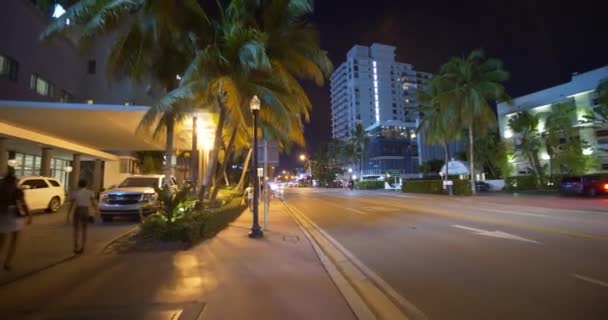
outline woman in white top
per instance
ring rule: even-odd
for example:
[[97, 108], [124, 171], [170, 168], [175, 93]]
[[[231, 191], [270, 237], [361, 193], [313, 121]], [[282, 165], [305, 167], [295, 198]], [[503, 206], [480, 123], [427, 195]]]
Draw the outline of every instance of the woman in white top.
[[[89, 214], [89, 210], [97, 207], [96, 199], [94, 192], [86, 188], [87, 184], [87, 180], [79, 180], [78, 185], [79, 189], [71, 194], [71, 198], [70, 207], [68, 213], [75, 209], [73, 216], [73, 221], [74, 231], [73, 235], [74, 243], [74, 254], [83, 254], [87, 233], [87, 226]], [[80, 247], [79, 244], [79, 234], [81, 235], [80, 240]]]

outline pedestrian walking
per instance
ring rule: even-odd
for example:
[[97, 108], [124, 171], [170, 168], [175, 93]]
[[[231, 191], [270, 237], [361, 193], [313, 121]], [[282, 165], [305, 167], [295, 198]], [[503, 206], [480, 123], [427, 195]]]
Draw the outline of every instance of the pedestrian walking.
[[87, 235], [87, 227], [89, 216], [91, 210], [97, 211], [97, 202], [95, 197], [95, 193], [87, 188], [87, 180], [79, 180], [78, 185], [79, 189], [71, 194], [69, 213], [73, 211], [72, 219], [74, 228], [73, 231], [73, 236], [74, 254], [82, 254], [84, 251]]
[[30, 225], [32, 221], [32, 216], [25, 202], [23, 190], [18, 187], [18, 180], [15, 175], [14, 168], [8, 166], [8, 171], [4, 178], [0, 182], [0, 252], [8, 238], [9, 243], [7, 253], [3, 265], [4, 270], [11, 270], [12, 264], [12, 260], [15, 254], [20, 232], [24, 223], [22, 213], [27, 216], [26, 224]]
[[245, 197], [247, 200], [247, 204], [249, 208], [250, 211], [253, 211], [253, 204], [254, 192], [253, 185], [250, 183], [248, 187], [245, 190]]

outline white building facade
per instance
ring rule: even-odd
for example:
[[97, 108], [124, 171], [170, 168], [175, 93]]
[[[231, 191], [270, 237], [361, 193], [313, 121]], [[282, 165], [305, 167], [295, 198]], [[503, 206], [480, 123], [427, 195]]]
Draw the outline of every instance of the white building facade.
[[[508, 123], [510, 118], [519, 112], [526, 111], [539, 116], [538, 132], [542, 133], [545, 127], [546, 113], [550, 111], [552, 104], [564, 102], [573, 102], [576, 107], [576, 119], [572, 119], [573, 126], [578, 124], [579, 130], [579, 137], [590, 144], [590, 148], [583, 150], [583, 153], [588, 155], [593, 154], [597, 155], [600, 161], [602, 171], [608, 171], [608, 154], [604, 150], [608, 149], [608, 127], [598, 127], [582, 124], [585, 115], [599, 105], [595, 90], [601, 82], [608, 81], [608, 66], [581, 73], [572, 75], [571, 81], [549, 88], [516, 98], [510, 103], [499, 103], [497, 109], [500, 134], [502, 140], [512, 143], [517, 151], [519, 142], [518, 135], [509, 128]], [[512, 160], [515, 167], [513, 174], [528, 174], [530, 165], [522, 156], [517, 156]], [[543, 163], [548, 163], [548, 155], [543, 151], [540, 157]]]
[[356, 45], [347, 52], [347, 60], [337, 68], [331, 78], [332, 138], [337, 139], [348, 139], [357, 122], [361, 122], [364, 128], [368, 128], [377, 123], [394, 120], [407, 123], [411, 128], [416, 128], [416, 118], [408, 112], [418, 106], [416, 95], [417, 87], [431, 79], [430, 73], [416, 71], [412, 65], [395, 61], [395, 47], [382, 44], [374, 43], [370, 47]]

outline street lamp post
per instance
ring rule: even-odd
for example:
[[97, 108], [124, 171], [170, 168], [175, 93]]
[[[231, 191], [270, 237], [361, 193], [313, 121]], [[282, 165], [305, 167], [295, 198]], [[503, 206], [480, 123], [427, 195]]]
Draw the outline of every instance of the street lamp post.
[[255, 94], [250, 103], [250, 108], [252, 112], [253, 116], [253, 171], [253, 214], [253, 221], [251, 230], [249, 234], [249, 238], [263, 238], [263, 233], [260, 228], [258, 216], [259, 192], [259, 179], [257, 170], [258, 166], [257, 136], [257, 118], [261, 103], [258, 97]]

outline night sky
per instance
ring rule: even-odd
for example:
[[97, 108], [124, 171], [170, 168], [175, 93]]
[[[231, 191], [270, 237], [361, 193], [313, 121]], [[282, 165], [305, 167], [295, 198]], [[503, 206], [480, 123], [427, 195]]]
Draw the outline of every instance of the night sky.
[[[346, 52], [355, 44], [367, 45], [376, 42], [397, 46], [397, 61], [413, 64], [417, 70], [436, 73], [440, 65], [452, 56], [463, 55], [475, 48], [483, 48], [489, 56], [500, 58], [511, 73], [511, 80], [505, 84], [509, 94], [515, 97], [568, 81], [572, 73], [588, 71], [608, 64], [608, 26], [607, 5], [599, 1], [532, 1], [436, 1], [376, 0], [372, 1], [316, 0], [312, 22], [319, 28], [323, 48], [328, 51], [331, 59], [336, 67], [345, 60]], [[311, 154], [320, 143], [330, 139], [330, 118], [329, 81], [321, 89], [310, 83], [304, 84], [314, 105], [311, 120], [306, 129], [307, 150], [295, 149], [281, 158], [281, 167], [288, 168], [299, 164], [296, 158], [303, 151]]]

